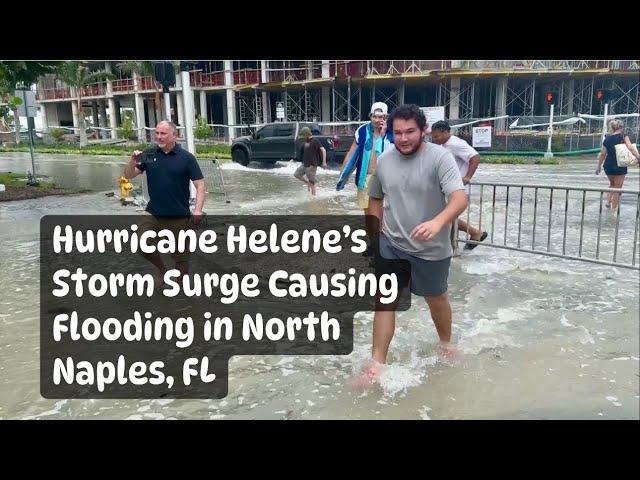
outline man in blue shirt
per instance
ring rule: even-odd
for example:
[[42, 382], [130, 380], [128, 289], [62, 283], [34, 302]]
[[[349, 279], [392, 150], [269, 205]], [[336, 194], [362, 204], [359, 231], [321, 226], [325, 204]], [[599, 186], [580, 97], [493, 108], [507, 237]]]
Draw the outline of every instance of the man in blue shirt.
[[[156, 127], [156, 138], [157, 146], [144, 151], [134, 151], [123, 174], [130, 179], [146, 172], [150, 199], [146, 210], [153, 218], [145, 228], [159, 229], [166, 228], [177, 231], [182, 228], [187, 228], [191, 214], [189, 206], [190, 194], [189, 180], [193, 182], [196, 189], [196, 203], [193, 215], [195, 224], [201, 219], [205, 195], [205, 187], [203, 175], [194, 155], [187, 151], [177, 144], [178, 131], [176, 125], [168, 121], [160, 121]], [[187, 272], [188, 257], [185, 253], [172, 255], [177, 267], [183, 275]], [[167, 270], [158, 253], [144, 256], [160, 270], [161, 279]]]

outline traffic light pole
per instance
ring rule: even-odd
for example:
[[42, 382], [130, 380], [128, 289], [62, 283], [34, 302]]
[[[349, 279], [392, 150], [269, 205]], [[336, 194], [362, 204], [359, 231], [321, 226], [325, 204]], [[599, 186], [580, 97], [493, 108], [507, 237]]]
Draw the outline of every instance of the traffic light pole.
[[554, 108], [554, 104], [550, 104], [550, 115], [548, 131], [548, 143], [547, 150], [544, 155], [544, 158], [552, 158], [553, 154], [551, 149], [553, 132], [553, 126]]

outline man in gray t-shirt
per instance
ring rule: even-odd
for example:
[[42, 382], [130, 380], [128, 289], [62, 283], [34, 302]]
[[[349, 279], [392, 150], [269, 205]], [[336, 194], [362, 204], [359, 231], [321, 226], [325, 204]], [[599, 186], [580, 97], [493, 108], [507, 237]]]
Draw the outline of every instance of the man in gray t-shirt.
[[[426, 131], [426, 118], [417, 105], [401, 105], [390, 115], [389, 126], [393, 130], [395, 148], [380, 155], [376, 172], [372, 177], [369, 192], [370, 198], [369, 211], [379, 219], [383, 230], [379, 237], [379, 253], [383, 258], [407, 260], [412, 269], [403, 271], [398, 262], [386, 265], [397, 275], [400, 288], [410, 284], [412, 293], [425, 297], [441, 342], [441, 356], [450, 357], [456, 353], [449, 343], [451, 339], [451, 309], [447, 294], [447, 281], [452, 251], [449, 235], [451, 224], [467, 206], [467, 199], [459, 169], [451, 153], [441, 146], [424, 142]], [[394, 335], [396, 302], [391, 311], [376, 311], [374, 317], [372, 358], [363, 375], [355, 381], [361, 384], [374, 382], [380, 373], [381, 364], [385, 363], [389, 345]]]

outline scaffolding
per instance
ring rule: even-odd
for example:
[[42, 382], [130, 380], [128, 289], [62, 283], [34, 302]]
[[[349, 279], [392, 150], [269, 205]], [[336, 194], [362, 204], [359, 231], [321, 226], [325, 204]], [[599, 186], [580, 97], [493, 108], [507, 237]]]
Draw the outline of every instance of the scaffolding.
[[261, 93], [257, 89], [253, 89], [253, 94], [248, 95], [242, 94], [238, 94], [237, 98], [238, 106], [238, 112], [240, 123], [241, 125], [262, 123], [263, 119], [263, 101]]
[[349, 76], [346, 86], [342, 87], [334, 84], [332, 88], [332, 118], [334, 122], [358, 120], [361, 119], [362, 92], [360, 84], [354, 84]]
[[285, 117], [287, 121], [320, 121], [321, 117], [320, 112], [320, 92], [316, 90], [308, 90], [305, 85], [304, 90], [298, 90], [292, 91], [285, 89], [282, 94], [282, 98], [285, 105]]

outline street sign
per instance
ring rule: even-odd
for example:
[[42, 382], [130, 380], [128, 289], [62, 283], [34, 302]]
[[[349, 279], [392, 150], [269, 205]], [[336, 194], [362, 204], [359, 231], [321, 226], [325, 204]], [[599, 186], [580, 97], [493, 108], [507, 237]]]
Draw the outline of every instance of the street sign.
[[472, 136], [472, 147], [491, 147], [491, 139], [492, 127], [488, 126], [482, 127], [473, 127]]
[[35, 92], [31, 90], [15, 90], [14, 95], [22, 100], [22, 103], [18, 107], [18, 115], [21, 117], [27, 117], [36, 118]]

